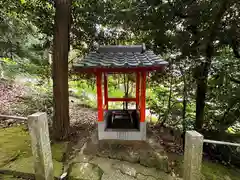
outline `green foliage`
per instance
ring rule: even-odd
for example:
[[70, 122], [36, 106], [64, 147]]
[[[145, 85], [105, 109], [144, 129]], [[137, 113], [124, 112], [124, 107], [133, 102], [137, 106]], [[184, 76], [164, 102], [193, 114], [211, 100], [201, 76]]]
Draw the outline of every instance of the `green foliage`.
[[[42, 34], [35, 20], [38, 19], [40, 24], [40, 19], [35, 17], [35, 9], [39, 6], [35, 4], [33, 9], [32, 6], [33, 6], [32, 1], [17, 1], [10, 0], [1, 2], [0, 9], [0, 39], [0, 62], [3, 61], [1, 69], [3, 69], [5, 76], [4, 78], [10, 77], [14, 77], [14, 75], [21, 73], [28, 73], [38, 75], [45, 79], [49, 77], [50, 73], [49, 60], [49, 56], [48, 54], [50, 46], [49, 41], [48, 34]], [[43, 1], [37, 1], [34, 3], [39, 2], [45, 8]], [[50, 13], [43, 13], [48, 16]], [[6, 58], [8, 60], [6, 63]], [[42, 25], [42, 19], [41, 22]]]
[[[240, 4], [239, 0], [214, 0], [208, 1], [176, 0], [163, 1], [151, 0], [140, 1], [126, 0], [80, 0], [72, 2], [72, 23], [70, 37], [71, 50], [69, 64], [73, 62], [76, 56], [84, 57], [87, 52], [96, 49], [97, 45], [114, 44], [136, 44], [145, 43], [147, 47], [169, 62], [169, 66], [164, 73], [155, 72], [150, 74], [150, 82], [147, 91], [147, 106], [157, 117], [157, 122], [185, 130], [194, 128], [197, 103], [204, 102], [201, 106], [204, 115], [203, 128], [209, 131], [225, 131], [236, 134], [240, 132], [239, 124], [240, 110], [240, 68], [239, 64], [240, 54], [239, 50], [240, 44], [240, 31], [239, 22]], [[52, 116], [51, 67], [53, 43], [54, 15], [55, 9], [53, 0], [0, 0], [0, 78], [11, 78], [27, 76], [37, 80], [40, 84], [30, 83], [34, 85], [32, 92], [19, 103], [15, 105], [16, 113], [28, 115], [38, 110], [47, 112]], [[89, 74], [80, 76], [70, 75], [69, 87], [71, 96], [76, 96], [83, 103], [96, 108], [96, 97], [95, 78]], [[124, 82], [124, 76], [115, 74], [109, 77], [109, 96], [116, 97], [121, 97], [125, 96], [122, 86]], [[124, 88], [129, 91], [129, 96], [135, 96], [133, 79], [133, 75], [128, 75], [129, 83], [129, 88]], [[199, 87], [206, 85], [207, 92], [202, 92], [204, 99], [196, 100], [196, 92]], [[111, 107], [120, 107], [122, 104], [115, 106]], [[209, 168], [205, 168], [206, 174]]]
[[[238, 24], [240, 7], [239, 1], [235, 0], [229, 1], [219, 0], [193, 2], [189, 0], [183, 1], [176, 0], [168, 1], [122, 1], [116, 0], [110, 1], [98, 0], [85, 1], [72, 1], [72, 24], [70, 38], [72, 51], [70, 61], [77, 55], [84, 56], [88, 51], [96, 49], [96, 45], [103, 44], [129, 44], [146, 43], [147, 48], [151, 48], [170, 63], [169, 68], [164, 74], [156, 73], [151, 75], [151, 84], [148, 95], [148, 105], [158, 117], [159, 121], [171, 125], [186, 126], [191, 129], [194, 122], [196, 106], [195, 95], [199, 79], [205, 77], [208, 85], [208, 91], [204, 100], [206, 104], [204, 111], [204, 128], [224, 131], [239, 122], [239, 98], [240, 70], [238, 65], [239, 57], [239, 45], [240, 33]], [[44, 81], [50, 79], [51, 60], [54, 17], [54, 1], [40, 0], [9, 0], [0, 2], [0, 60], [1, 78], [13, 78], [18, 74], [28, 74], [40, 77]], [[83, 97], [87, 103], [93, 102], [93, 98], [85, 97], [84, 92], [95, 95], [95, 79], [84, 76], [82, 80], [73, 85], [77, 90], [76, 94]], [[123, 83], [123, 77], [115, 75], [109, 77], [109, 86], [110, 96], [120, 97], [124, 96], [123, 90], [119, 90], [119, 85]], [[130, 79], [130, 95], [134, 94], [134, 85]], [[204, 70], [203, 65], [209, 62], [209, 67]], [[207, 57], [210, 51], [210, 61]]]
[[[169, 69], [164, 74], [154, 73], [151, 77], [150, 95], [148, 92], [148, 105], [158, 117], [159, 121], [173, 125], [192, 127], [195, 117], [196, 102], [195, 97], [196, 83], [201, 75], [201, 65], [206, 62], [207, 44], [212, 43], [214, 49], [207, 79], [208, 83], [208, 92], [206, 96], [205, 118], [204, 127], [210, 129], [226, 130], [239, 121], [239, 90], [238, 45], [240, 35], [238, 26], [240, 5], [237, 0], [227, 1], [223, 0], [219, 2], [218, 0], [194, 2], [190, 0], [184, 1], [175, 0], [171, 1], [121, 1], [117, 0], [111, 1], [97, 0], [85, 1], [72, 1], [72, 24], [70, 37], [72, 50], [70, 61], [77, 55], [84, 56], [86, 52], [95, 49], [97, 44], [129, 44], [146, 43], [147, 48], [152, 49], [170, 62]], [[54, 1], [41, 0], [8, 0], [2, 2], [0, 6], [0, 32], [1, 77], [9, 77], [13, 78], [18, 74], [29, 74], [40, 77], [45, 81], [50, 79], [51, 59], [54, 17]], [[87, 97], [84, 92], [95, 95], [95, 78], [82, 77], [88, 81], [82, 80], [73, 85], [77, 90], [76, 94], [88, 103], [93, 102], [92, 98]], [[110, 96], [123, 97], [124, 93], [118, 86], [123, 83], [123, 77], [114, 75], [109, 77], [109, 86]], [[130, 82], [130, 96], [134, 94], [134, 84]], [[220, 16], [222, 17], [215, 29], [214, 24]], [[222, 13], [218, 11], [226, 2], [226, 6]]]

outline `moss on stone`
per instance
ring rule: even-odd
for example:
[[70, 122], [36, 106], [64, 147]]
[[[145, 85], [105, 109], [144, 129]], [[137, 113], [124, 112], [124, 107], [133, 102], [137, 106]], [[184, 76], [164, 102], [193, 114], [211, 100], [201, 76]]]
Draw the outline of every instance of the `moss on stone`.
[[59, 143], [55, 143], [51, 145], [52, 153], [53, 160], [54, 159], [57, 161], [62, 162], [63, 160], [64, 153], [66, 152], [67, 146], [67, 142], [63, 142]]
[[[0, 169], [14, 171], [22, 173], [25, 173], [34, 174], [34, 172], [33, 157], [30, 157], [26, 158], [20, 158], [10, 163], [9, 163], [5, 166]], [[54, 175], [55, 177], [59, 177], [62, 173], [62, 170], [63, 164], [64, 163], [53, 160]]]
[[77, 163], [73, 164], [70, 170], [69, 179], [72, 180], [100, 180], [102, 176], [103, 172], [97, 165], [89, 163]]
[[25, 173], [29, 173], [33, 174], [34, 173], [33, 162], [33, 157], [29, 157], [25, 158], [20, 158], [16, 160], [9, 163], [0, 169], [15, 171]]
[[63, 163], [55, 160], [53, 160], [54, 174], [55, 177], [60, 177], [63, 172]]
[[21, 178], [17, 178], [11, 175], [8, 175], [0, 174], [0, 179], [5, 180], [25, 180]]
[[1, 159], [0, 163], [0, 167], [4, 166], [5, 165], [11, 161], [13, 161], [16, 159], [24, 157], [28, 157], [32, 156], [31, 149], [31, 143], [29, 135], [27, 131], [25, 131], [23, 126], [18, 126], [16, 127], [4, 128], [0, 130], [0, 159]]
[[[17, 127], [12, 127], [1, 129], [0, 130], [0, 169], [2, 169], [21, 172], [24, 173], [34, 173], [33, 164], [33, 160], [31, 146], [31, 140], [28, 131], [25, 130], [24, 126], [15, 126]], [[63, 165], [62, 160], [63, 160], [63, 156], [66, 150], [67, 145], [66, 141], [61, 143], [53, 143], [51, 146], [53, 159], [54, 173], [55, 176], [58, 177], [62, 174]]]

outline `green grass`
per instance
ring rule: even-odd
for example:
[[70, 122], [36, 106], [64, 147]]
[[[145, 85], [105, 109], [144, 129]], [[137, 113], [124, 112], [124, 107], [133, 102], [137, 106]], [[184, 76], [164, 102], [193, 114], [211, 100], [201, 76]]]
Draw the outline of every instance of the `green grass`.
[[[89, 85], [88, 84], [86, 80], [82, 80], [80, 81], [70, 81], [69, 83], [69, 87], [76, 90], [78, 95], [81, 95], [83, 91], [84, 92], [87, 94], [91, 94], [96, 95], [96, 88], [95, 86], [93, 87]], [[111, 87], [109, 87], [108, 91], [109, 97], [122, 97], [124, 96], [124, 92], [119, 89], [115, 89]]]
[[[86, 95], [89, 95], [93, 97], [96, 96], [96, 87], [94, 86], [95, 87], [88, 85], [88, 84], [87, 80], [82, 80], [80, 81], [69, 81], [69, 88], [73, 90], [74, 90], [75, 94], [79, 96], [81, 100], [81, 103], [85, 104], [93, 108], [95, 108], [97, 107], [97, 103], [96, 98], [91, 98]], [[114, 89], [113, 87], [109, 87], [108, 92], [109, 90], [108, 95], [109, 97], [113, 97], [120, 98], [124, 96], [124, 92], [119, 89]], [[117, 103], [109, 105], [110, 108], [118, 108], [123, 106], [118, 104], [120, 103]]]
[[75, 89], [73, 90], [77, 91], [77, 95], [81, 95], [83, 92], [91, 94], [96, 94], [96, 90], [95, 86], [93, 87], [89, 85], [88, 86], [87, 80], [83, 80], [79, 81], [69, 81], [69, 88], [71, 89]]
[[109, 91], [109, 97], [113, 97], [120, 98], [124, 96], [124, 92], [118, 89], [114, 90]]

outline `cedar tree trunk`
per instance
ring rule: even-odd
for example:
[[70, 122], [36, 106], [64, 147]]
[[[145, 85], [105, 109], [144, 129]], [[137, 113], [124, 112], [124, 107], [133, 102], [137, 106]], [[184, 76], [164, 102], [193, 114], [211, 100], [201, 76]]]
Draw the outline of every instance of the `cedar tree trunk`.
[[61, 140], [67, 138], [69, 130], [69, 103], [68, 80], [68, 63], [69, 41], [69, 37], [71, 14], [71, 0], [56, 0], [55, 3], [56, 8], [55, 17], [54, 41], [53, 58], [52, 76], [53, 78], [53, 87], [54, 109], [54, 118], [53, 120], [54, 136], [56, 139]]

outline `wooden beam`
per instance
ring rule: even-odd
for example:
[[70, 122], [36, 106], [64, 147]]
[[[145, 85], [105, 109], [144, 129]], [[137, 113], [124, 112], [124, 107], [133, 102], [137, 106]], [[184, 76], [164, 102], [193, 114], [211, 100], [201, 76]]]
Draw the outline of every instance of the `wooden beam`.
[[145, 118], [146, 104], [146, 72], [142, 72], [141, 75], [141, 100], [140, 104], [141, 102], [140, 113], [140, 122], [145, 122]]
[[108, 74], [104, 73], [104, 105], [106, 110], [108, 110], [108, 88], [107, 75]]
[[97, 73], [96, 79], [97, 91], [97, 97], [98, 113], [98, 121], [103, 121], [103, 104], [102, 100], [103, 102], [102, 95], [102, 73]]
[[108, 98], [108, 101], [117, 102], [115, 101], [119, 101], [122, 102], [120, 101], [131, 102], [136, 102], [136, 98]]

